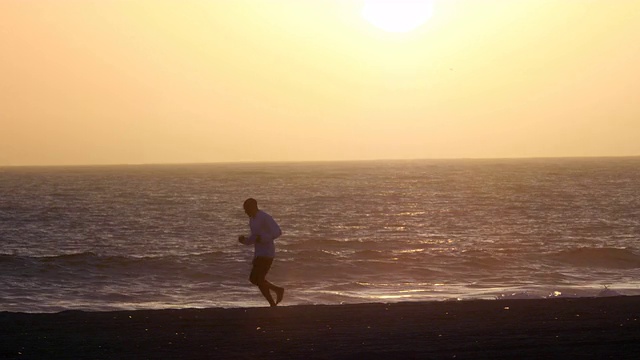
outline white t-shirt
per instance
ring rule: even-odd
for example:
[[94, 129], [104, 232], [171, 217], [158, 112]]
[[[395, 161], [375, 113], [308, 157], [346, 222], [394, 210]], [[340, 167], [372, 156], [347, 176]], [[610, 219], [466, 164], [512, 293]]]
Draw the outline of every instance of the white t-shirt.
[[[275, 258], [275, 247], [274, 240], [282, 234], [279, 226], [271, 216], [260, 209], [253, 218], [250, 218], [249, 225], [251, 231], [251, 235], [245, 238], [244, 245], [254, 245], [255, 252], [254, 257], [259, 257], [257, 256]], [[260, 242], [256, 242], [258, 234], [260, 237]]]

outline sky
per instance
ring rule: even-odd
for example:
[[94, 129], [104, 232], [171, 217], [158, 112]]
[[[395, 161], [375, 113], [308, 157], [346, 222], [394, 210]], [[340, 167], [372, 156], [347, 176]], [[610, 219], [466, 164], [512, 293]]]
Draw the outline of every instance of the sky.
[[354, 160], [381, 159], [551, 157], [582, 156], [640, 156], [640, 0], [433, 0], [429, 21], [409, 32], [395, 33], [376, 27], [363, 14], [364, 0], [0, 0], [0, 165], [50, 165]]

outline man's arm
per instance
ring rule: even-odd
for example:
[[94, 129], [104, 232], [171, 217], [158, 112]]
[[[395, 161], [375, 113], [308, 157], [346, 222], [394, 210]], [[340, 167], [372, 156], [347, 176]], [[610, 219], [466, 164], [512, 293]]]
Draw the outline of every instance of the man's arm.
[[245, 238], [244, 242], [243, 243], [247, 245], [251, 245], [253, 244], [262, 242], [263, 238], [262, 234], [258, 233], [254, 233], [254, 228], [257, 228], [259, 232], [263, 227], [263, 223], [265, 217], [257, 215], [255, 219], [258, 223], [253, 226], [251, 226], [251, 233], [249, 237]]
[[275, 220], [270, 216], [269, 215], [268, 222], [270, 232], [271, 240], [274, 240], [282, 235], [282, 232], [279, 226]]
[[268, 215], [263, 219], [264, 223], [265, 232], [259, 235], [259, 237], [263, 241], [271, 242], [280, 236], [281, 236], [281, 230], [279, 226], [272, 217]]
[[250, 244], [266, 242], [270, 242], [277, 238], [281, 235], [281, 231], [279, 226], [273, 219], [272, 217], [264, 213], [259, 219], [260, 222], [257, 227], [262, 232], [254, 234], [252, 233], [250, 237], [245, 240], [244, 244]]
[[261, 241], [261, 236], [259, 235], [255, 236], [255, 237], [252, 236], [248, 237], [243, 236], [245, 235], [240, 235], [238, 239], [239, 242], [245, 245], [251, 245], [255, 243], [260, 243]]

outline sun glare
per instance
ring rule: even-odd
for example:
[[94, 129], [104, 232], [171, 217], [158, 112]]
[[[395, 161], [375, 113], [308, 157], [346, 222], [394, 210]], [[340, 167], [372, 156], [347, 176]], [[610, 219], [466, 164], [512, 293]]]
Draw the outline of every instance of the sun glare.
[[362, 10], [362, 16], [373, 25], [387, 32], [400, 33], [408, 32], [418, 28], [428, 21], [432, 14], [432, 10], [433, 0], [367, 0]]

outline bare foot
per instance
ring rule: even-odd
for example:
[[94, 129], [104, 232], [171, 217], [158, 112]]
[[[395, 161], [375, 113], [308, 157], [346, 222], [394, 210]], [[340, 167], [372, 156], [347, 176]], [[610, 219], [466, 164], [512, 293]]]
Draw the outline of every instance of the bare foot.
[[276, 290], [277, 299], [276, 300], [276, 304], [278, 304], [282, 301], [284, 294], [284, 288], [278, 288], [280, 289]]

